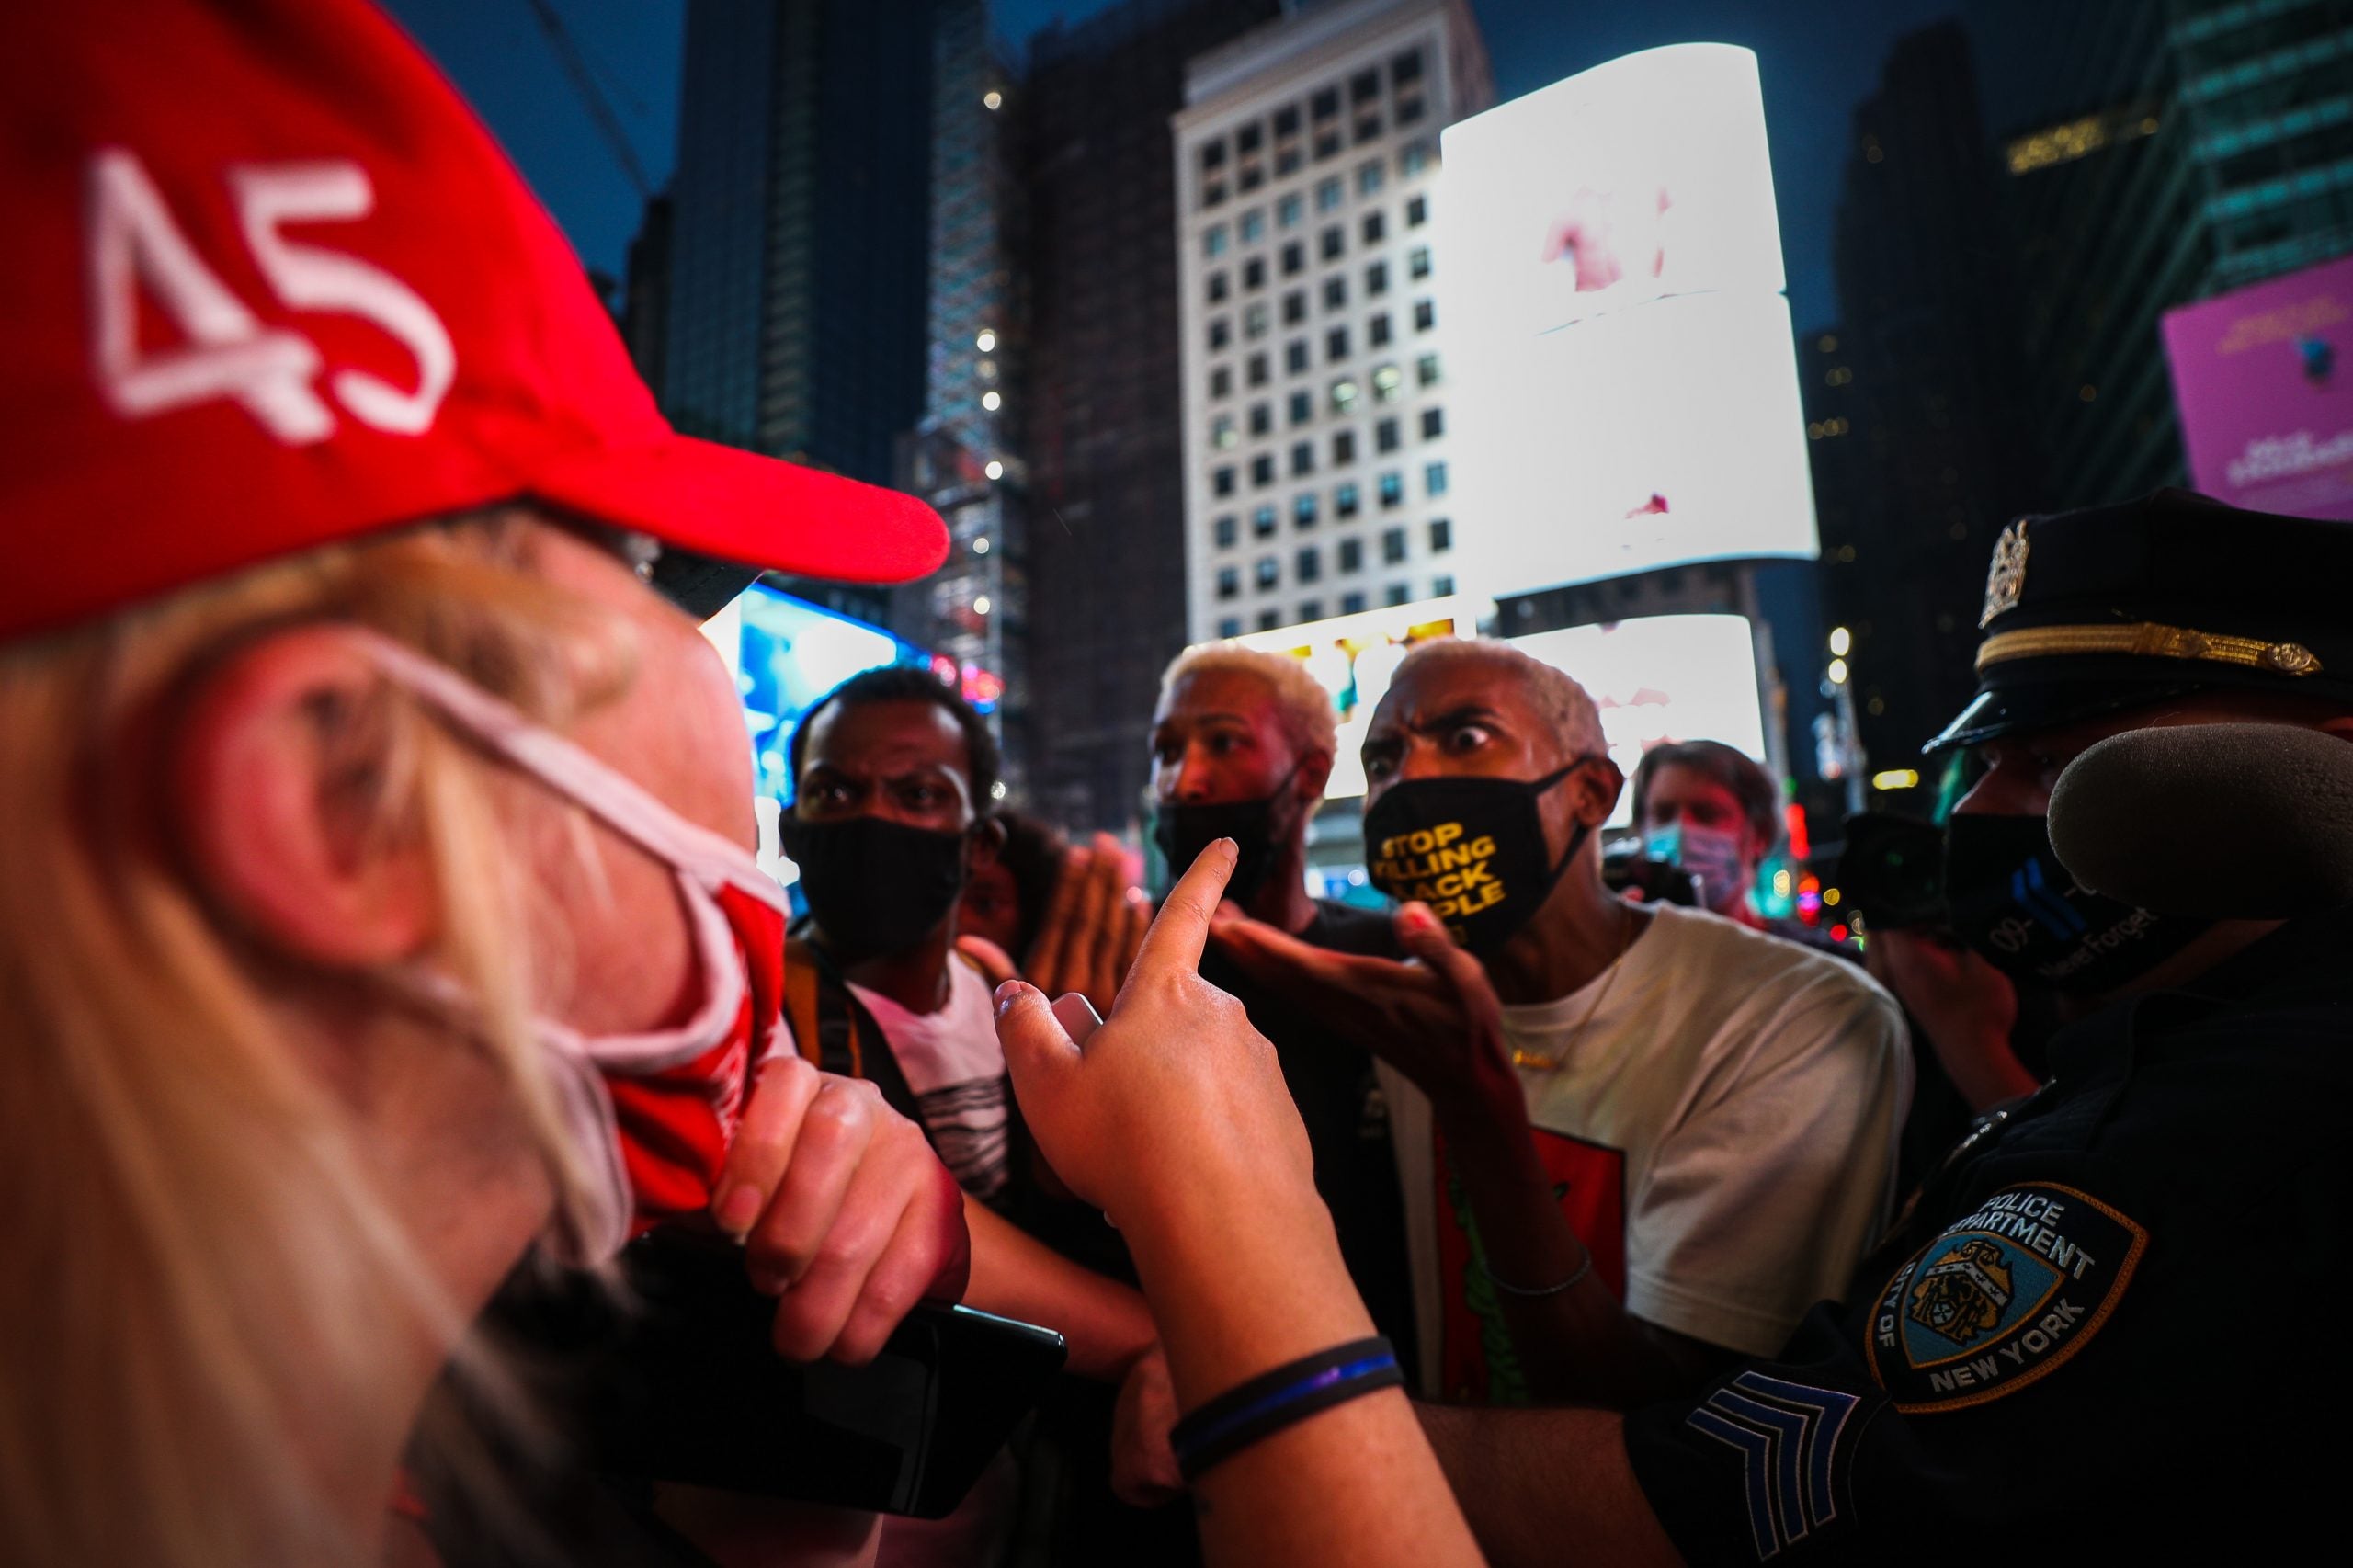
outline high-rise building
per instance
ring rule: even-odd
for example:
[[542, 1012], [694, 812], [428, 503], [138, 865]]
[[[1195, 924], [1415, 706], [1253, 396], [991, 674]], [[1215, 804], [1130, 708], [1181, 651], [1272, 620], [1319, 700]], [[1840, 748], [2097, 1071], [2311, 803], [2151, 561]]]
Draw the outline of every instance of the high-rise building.
[[[922, 417], [925, 392], [935, 0], [688, 0], [676, 172], [671, 189], [671, 286], [661, 395], [670, 420], [686, 432], [885, 483], [893, 479], [895, 441]], [[818, 592], [870, 618], [885, 612], [887, 594]]]
[[2172, 307], [2353, 252], [2353, 2], [2322, 0], [2252, 5], [2234, 0], [2086, 0], [2057, 8], [2035, 0], [1970, 0], [1967, 21], [1984, 56], [2005, 61], [2004, 81], [1988, 96], [2025, 281], [2018, 333], [2029, 347], [2026, 406], [2048, 455], [2048, 506], [2109, 501], [2184, 479], [2186, 470], [2158, 323]]
[[1919, 746], [1970, 694], [1985, 565], [1993, 539], [2011, 517], [2042, 500], [2035, 442], [2018, 397], [2026, 375], [2016, 334], [2018, 309], [1999, 200], [1999, 172], [1983, 129], [1968, 38], [1955, 23], [1940, 23], [1897, 40], [1875, 90], [1857, 107], [1837, 212], [1834, 256], [1841, 324], [1798, 345], [1819, 508], [1827, 613], [1850, 630], [1853, 696], [1865, 752], [1891, 770], [1915, 763]]
[[1488, 105], [1493, 92], [1483, 47], [1465, 0], [1336, 0], [1287, 16], [1190, 62], [1184, 107], [1174, 118], [1176, 257], [1182, 367], [1188, 636], [1198, 642], [1454, 593], [1446, 366], [1437, 314], [1432, 215], [1441, 128]]
[[1024, 412], [1024, 311], [1019, 267], [1024, 214], [1018, 167], [1017, 85], [992, 43], [987, 0], [938, 0], [934, 36], [927, 347], [924, 418], [904, 442], [899, 483], [930, 500], [949, 525], [952, 551], [939, 573], [897, 592], [892, 628], [951, 665], [963, 693], [988, 718], [1005, 753], [1003, 784], [1008, 793], [1026, 793], [1029, 762], [1024, 482], [1019, 435]]
[[667, 340], [672, 204], [666, 194], [655, 196], [647, 201], [640, 226], [628, 249], [620, 321], [622, 335], [637, 371], [649, 386], [658, 390], [664, 386]]
[[1051, 27], [1030, 41], [1029, 82], [1020, 95], [1027, 224], [1029, 398], [1020, 416], [1028, 459], [1029, 676], [1037, 699], [1029, 747], [1031, 799], [1069, 828], [1126, 828], [1137, 822], [1148, 771], [1147, 734], [1161, 667], [1186, 643], [1184, 478], [1176, 260], [1168, 240], [1178, 221], [1168, 117], [1184, 104], [1184, 62], [1277, 15], [1278, 0], [1127, 0], [1075, 27]]

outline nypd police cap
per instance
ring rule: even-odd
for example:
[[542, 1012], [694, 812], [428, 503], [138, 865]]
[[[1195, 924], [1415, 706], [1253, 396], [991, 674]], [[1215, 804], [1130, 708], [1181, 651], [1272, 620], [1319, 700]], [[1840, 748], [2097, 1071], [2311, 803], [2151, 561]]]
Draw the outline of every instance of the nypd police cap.
[[2245, 510], [2187, 491], [2165, 489], [2131, 502], [2017, 520], [1997, 540], [1987, 582], [1977, 656], [1978, 693], [1927, 749], [1976, 744], [2008, 733], [2069, 723], [2202, 690], [2230, 688], [2279, 692], [2353, 705], [2353, 525]]

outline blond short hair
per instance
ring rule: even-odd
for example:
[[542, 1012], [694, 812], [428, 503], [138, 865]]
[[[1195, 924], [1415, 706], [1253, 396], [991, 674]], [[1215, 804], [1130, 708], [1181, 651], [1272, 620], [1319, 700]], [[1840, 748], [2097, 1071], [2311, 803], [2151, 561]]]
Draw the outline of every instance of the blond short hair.
[[1544, 715], [1574, 756], [1607, 755], [1608, 744], [1594, 700], [1581, 685], [1565, 673], [1496, 638], [1438, 638], [1418, 644], [1401, 661], [1392, 677], [1392, 686], [1418, 668], [1476, 663], [1501, 668], [1529, 687]]
[[1286, 734], [1297, 751], [1335, 755], [1337, 744], [1337, 716], [1333, 699], [1296, 655], [1252, 649], [1230, 642], [1211, 642], [1186, 649], [1165, 668], [1160, 687], [1163, 702], [1180, 680], [1194, 675], [1229, 673], [1247, 675], [1267, 683], [1279, 710]]

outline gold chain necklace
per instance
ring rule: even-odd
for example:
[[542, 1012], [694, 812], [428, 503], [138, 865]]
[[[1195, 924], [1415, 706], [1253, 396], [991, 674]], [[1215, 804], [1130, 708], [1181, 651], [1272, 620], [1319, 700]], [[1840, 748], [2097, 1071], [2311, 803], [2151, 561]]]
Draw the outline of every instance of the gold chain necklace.
[[1621, 939], [1618, 951], [1604, 972], [1600, 988], [1558, 1055], [1546, 1056], [1514, 1047], [1511, 1053], [1514, 1068], [1552, 1072], [1560, 1070], [1581, 1042], [1583, 1035], [1614, 986], [1614, 981], [1633, 938], [1627, 929], [1632, 919], [1632, 910], [1621, 901], [1620, 928]]

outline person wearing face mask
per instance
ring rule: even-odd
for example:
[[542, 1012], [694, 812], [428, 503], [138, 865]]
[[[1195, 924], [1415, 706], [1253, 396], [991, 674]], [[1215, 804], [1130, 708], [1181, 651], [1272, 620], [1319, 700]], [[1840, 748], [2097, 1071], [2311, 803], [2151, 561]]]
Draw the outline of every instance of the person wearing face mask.
[[1645, 751], [1632, 781], [1634, 822], [1648, 857], [1687, 870], [1698, 880], [1707, 909], [1755, 929], [1852, 958], [1854, 950], [1832, 940], [1826, 932], [1793, 919], [1769, 920], [1757, 911], [1752, 900], [1758, 868], [1779, 842], [1780, 793], [1761, 764], [1735, 748], [1716, 741], [1665, 742]]
[[[1156, 840], [1172, 876], [1183, 873], [1213, 841], [1231, 838], [1240, 857], [1225, 894], [1252, 918], [1324, 952], [1397, 956], [1388, 916], [1307, 893], [1305, 883], [1307, 831], [1324, 795], [1337, 743], [1333, 699], [1296, 656], [1207, 643], [1178, 655], [1164, 675], [1152, 735]], [[1414, 1321], [1405, 1223], [1386, 1104], [1370, 1051], [1326, 1017], [1253, 981], [1222, 952], [1213, 949], [1203, 956], [1201, 977], [1242, 1000], [1256, 1027], [1272, 1041], [1314, 1151], [1317, 1187], [1333, 1213], [1344, 1256], [1378, 1325], [1413, 1365]]]
[[[1138, 1401], [1157, 1386], [1154, 1325], [1136, 1291], [1066, 1260], [1012, 1223], [1026, 1175], [1015, 1168], [1004, 1055], [995, 1031], [990, 983], [954, 949], [958, 908], [970, 872], [995, 860], [1005, 837], [1002, 824], [983, 812], [998, 774], [997, 749], [983, 720], [926, 670], [886, 666], [850, 677], [804, 714], [788, 745], [795, 798], [779, 825], [783, 850], [796, 864], [809, 913], [787, 952], [787, 1017], [818, 1038], [825, 1064], [876, 1082], [887, 1102], [921, 1121], [966, 1194], [973, 1261], [966, 1304], [1060, 1330], [1070, 1343], [1070, 1370], [1111, 1384], [1133, 1383]], [[879, 1562], [886, 1566], [996, 1562], [1013, 1528], [1018, 1479], [1004, 1456], [962, 1507], [944, 1521], [886, 1520]], [[1124, 1432], [1113, 1475], [1123, 1491], [1151, 1495], [1159, 1433]]]
[[452, 1366], [474, 1378], [500, 1426], [551, 1450], [470, 1324], [517, 1268], [605, 1265], [628, 1235], [663, 1221], [733, 1234], [769, 1295], [779, 1353], [869, 1360], [915, 1301], [961, 1290], [966, 1232], [952, 1182], [920, 1135], [862, 1085], [816, 1071], [779, 1022], [783, 892], [758, 870], [741, 705], [708, 642], [643, 580], [664, 543], [754, 567], [892, 581], [934, 570], [948, 548], [938, 518], [915, 500], [676, 435], [659, 415], [572, 251], [464, 104], [395, 26], [357, 0], [100, 0], [19, 17], [0, 67], [0, 195], [11, 217], [0, 309], [11, 351], [0, 368], [0, 1178], [12, 1197], [0, 1352], [0, 1562], [153, 1564], [426, 1562], [533, 1547], [570, 1562], [663, 1561], [676, 1540], [630, 1514], [585, 1540], [574, 1517], [539, 1516], [542, 1540], [465, 1540], [409, 1480], [448, 1437], [421, 1414]]
[[1778, 840], [1778, 792], [1759, 764], [1720, 741], [1664, 742], [1645, 751], [1633, 778], [1633, 820], [1648, 858], [1681, 868], [1698, 880], [1705, 908], [1758, 930], [1768, 927], [1748, 901], [1757, 867]]
[[[1952, 889], [1960, 926], [2013, 966], [2068, 981], [2110, 960], [2109, 998], [2056, 1035], [2052, 1082], [1954, 1151], [1856, 1274], [1846, 1304], [1818, 1303], [1778, 1353], [1729, 1368], [1699, 1391], [1620, 1415], [1597, 1408], [1418, 1410], [1445, 1483], [1376, 1374], [1360, 1304], [1334, 1299], [1340, 1273], [1304, 1167], [1303, 1142], [1248, 1023], [1160, 980], [1099, 1026], [1013, 990], [1001, 1020], [1016, 1086], [1042, 1146], [1131, 1234], [1171, 1324], [1170, 1355], [1188, 1422], [1178, 1449], [1234, 1554], [1397, 1568], [1438, 1562], [1535, 1568], [1574, 1557], [1626, 1564], [1981, 1562], [1997, 1542], [2026, 1562], [2292, 1558], [2337, 1528], [2344, 1461], [2338, 1385], [2315, 1352], [2330, 1339], [2266, 1315], [2276, 1301], [2338, 1301], [2353, 1288], [2345, 1233], [2353, 1221], [2353, 912], [2165, 925], [2101, 904], [2058, 868], [2039, 823], [2063, 765], [2099, 738], [2154, 725], [2267, 722], [2353, 742], [2353, 536], [2342, 524], [2249, 512], [2179, 492], [2017, 523], [1999, 540], [1985, 597], [1980, 691], [1944, 741], [1976, 736], [1990, 766], [1961, 815], [2028, 822], [1987, 829], [1995, 855], [1956, 838]], [[1249, 1193], [1249, 1205], [1171, 1202], [1151, 1176], [1174, 1152], [1138, 1134], [1178, 1128], [1195, 1188]], [[1198, 1417], [1270, 1384], [1244, 1436], [1204, 1455]], [[1300, 1369], [1323, 1365], [1343, 1346], [1355, 1370], [1338, 1403], [1301, 1399]], [[1147, 970], [1198, 927], [1165, 916], [1146, 941]], [[2029, 944], [2013, 920], [2047, 924], [2052, 941]], [[1294, 1499], [1311, 1485], [1331, 1505], [1302, 1515]], [[2012, 909], [1969, 915], [1998, 886]], [[1433, 944], [1434, 968], [1465, 959]]]
[[2238, 664], [2212, 656], [2217, 644], [2202, 631], [2180, 642], [2200, 653], [2139, 653], [2112, 632], [2097, 638], [2049, 628], [2053, 622], [2126, 623], [2137, 610], [2094, 604], [2099, 595], [2131, 593], [2147, 606], [2146, 624], [2211, 620], [2212, 605], [2234, 610], [2224, 585], [2166, 577], [2149, 566], [2144, 580], [2113, 584], [2081, 562], [2111, 550], [2154, 554], [2220, 519], [2277, 533], [2280, 551], [2313, 550], [2318, 524], [2234, 510], [2191, 493], [2166, 491], [2137, 502], [2059, 517], [2021, 519], [2002, 537], [1989, 583], [1979, 695], [1926, 749], [1932, 755], [1972, 746], [1984, 773], [1946, 824], [1945, 929], [1892, 928], [1873, 933], [1871, 966], [1917, 1017], [1954, 1086], [1981, 1112], [2037, 1089], [2047, 1048], [2022, 1051], [2016, 1038], [2022, 1001], [2065, 1022], [2194, 972], [2240, 934], [2235, 926], [2139, 910], [2076, 885], [2052, 852], [2044, 819], [2051, 784], [2066, 763], [2101, 738], [2152, 723], [2329, 713], [2330, 671], [2280, 667], [2295, 659], [2258, 649]]
[[1498, 642], [1442, 640], [1416, 648], [1401, 665], [1367, 732], [1366, 846], [1374, 881], [1401, 902], [1396, 928], [1412, 962], [1322, 953], [1258, 921], [1222, 920], [1218, 944], [1257, 982], [1310, 1003], [1387, 1062], [1414, 1251], [1426, 1392], [1447, 1400], [1499, 1403], [1566, 1396], [1620, 1406], [1698, 1385], [1731, 1357], [1776, 1349], [1813, 1301], [1837, 1291], [1883, 1221], [1911, 1067], [1896, 1007], [1859, 970], [1699, 912], [1624, 903], [1603, 885], [1596, 835], [1621, 788], [1590, 698], [1570, 677]]

